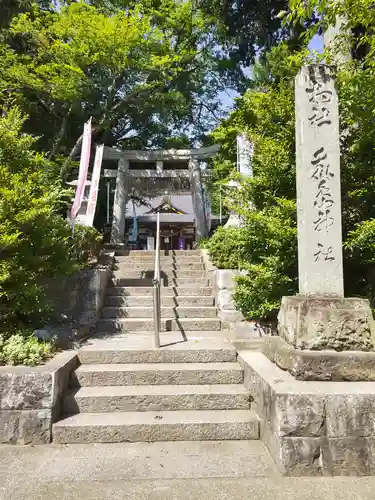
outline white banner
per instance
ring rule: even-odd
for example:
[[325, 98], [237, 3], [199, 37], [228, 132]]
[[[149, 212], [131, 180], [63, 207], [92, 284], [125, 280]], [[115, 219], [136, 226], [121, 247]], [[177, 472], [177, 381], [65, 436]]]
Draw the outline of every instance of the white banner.
[[147, 250], [152, 250], [152, 252], [155, 248], [155, 241], [154, 237], [147, 237]]
[[206, 187], [203, 187], [203, 191], [204, 203], [206, 218], [208, 231], [212, 230], [211, 229], [212, 223], [211, 202], [210, 197]]
[[71, 219], [75, 219], [80, 209], [83, 199], [89, 164], [91, 143], [92, 128], [91, 125], [91, 118], [84, 124], [84, 129], [82, 143], [80, 163], [79, 172], [78, 182], [76, 190], [75, 197], [71, 211]]
[[253, 177], [252, 166], [252, 159], [254, 147], [253, 148], [253, 143], [249, 141], [245, 134], [240, 134], [242, 135], [237, 136], [237, 170], [243, 175], [247, 177]]
[[101, 170], [103, 155], [104, 145], [99, 145], [96, 147], [96, 151], [93, 169], [90, 189], [87, 208], [85, 221], [85, 225], [92, 227], [93, 225], [97, 202], [97, 198], [98, 194]]

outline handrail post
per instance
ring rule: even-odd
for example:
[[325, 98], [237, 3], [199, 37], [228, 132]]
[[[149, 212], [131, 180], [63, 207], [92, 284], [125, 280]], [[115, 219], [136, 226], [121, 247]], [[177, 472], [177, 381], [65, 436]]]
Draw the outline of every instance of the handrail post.
[[155, 266], [153, 284], [153, 306], [154, 326], [154, 330], [155, 348], [160, 348], [160, 341], [161, 319], [161, 310], [160, 269], [160, 214], [158, 211], [157, 215], [156, 228], [156, 237], [155, 260]]

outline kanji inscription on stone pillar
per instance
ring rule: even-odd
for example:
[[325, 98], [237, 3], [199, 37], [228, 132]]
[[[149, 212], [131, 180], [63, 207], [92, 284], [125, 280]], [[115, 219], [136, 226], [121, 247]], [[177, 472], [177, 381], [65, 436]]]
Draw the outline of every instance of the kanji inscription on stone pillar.
[[309, 65], [302, 68], [296, 78], [295, 85], [296, 131], [296, 164], [297, 198], [299, 290], [300, 295], [343, 297], [342, 231], [341, 214], [340, 165], [338, 100], [335, 85], [335, 75], [332, 67], [325, 65]]

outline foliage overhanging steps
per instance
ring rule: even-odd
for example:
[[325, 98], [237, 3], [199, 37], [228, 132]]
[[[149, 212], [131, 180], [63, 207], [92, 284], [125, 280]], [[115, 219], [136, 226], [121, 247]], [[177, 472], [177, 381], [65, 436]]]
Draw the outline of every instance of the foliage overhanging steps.
[[161, 257], [162, 274], [165, 285], [162, 289], [163, 329], [161, 336], [162, 349], [155, 349], [153, 342], [152, 295], [151, 282], [154, 266], [152, 252], [135, 252], [117, 256], [111, 285], [108, 289], [102, 317], [98, 324], [98, 333], [79, 350], [80, 365], [73, 375], [69, 390], [64, 400], [62, 420], [54, 424], [53, 435], [55, 442], [64, 443], [200, 440], [259, 439], [259, 424], [257, 416], [252, 409], [249, 395], [243, 386], [243, 370], [237, 362], [236, 349], [226, 340], [216, 313], [212, 287], [207, 276], [199, 251], [177, 251]]

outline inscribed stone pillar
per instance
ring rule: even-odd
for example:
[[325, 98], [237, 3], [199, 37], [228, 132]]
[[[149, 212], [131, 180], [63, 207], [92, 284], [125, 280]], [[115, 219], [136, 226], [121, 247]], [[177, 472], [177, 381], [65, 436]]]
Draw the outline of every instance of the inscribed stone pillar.
[[111, 243], [115, 245], [121, 245], [124, 243], [124, 239], [126, 211], [126, 207], [128, 195], [129, 183], [129, 161], [125, 159], [121, 158], [118, 164], [118, 168], [116, 180], [116, 186], [113, 209], [113, 215], [111, 235]]
[[[299, 296], [283, 297], [278, 317], [278, 333], [282, 340], [272, 343], [274, 350], [270, 349], [267, 355], [281, 367], [294, 374], [298, 372], [298, 378], [309, 380], [329, 379], [331, 371], [327, 367], [335, 365], [335, 376], [337, 380], [361, 379], [365, 374], [361, 372], [362, 356], [355, 357], [353, 351], [373, 351], [375, 346], [374, 322], [368, 300], [359, 298], [344, 298], [342, 244], [338, 99], [335, 86], [334, 68], [324, 65], [311, 65], [302, 68], [295, 80], [297, 213], [298, 243]], [[359, 366], [355, 373], [348, 373], [348, 365], [354, 358]], [[317, 356], [317, 351], [338, 351], [324, 356]], [[290, 345], [289, 350], [283, 344]], [[344, 351], [351, 351], [347, 356]]]
[[295, 87], [296, 129], [296, 160], [299, 281], [299, 291], [301, 295], [326, 296], [343, 297], [342, 227], [341, 215], [339, 124], [338, 102], [334, 75], [330, 66], [323, 65], [304, 66], [296, 78]]
[[206, 218], [206, 214], [204, 201], [202, 181], [201, 171], [198, 160], [192, 157], [189, 162], [189, 174], [191, 187], [192, 197], [192, 201], [195, 219], [196, 231], [196, 239], [197, 241], [208, 236], [208, 227]]

